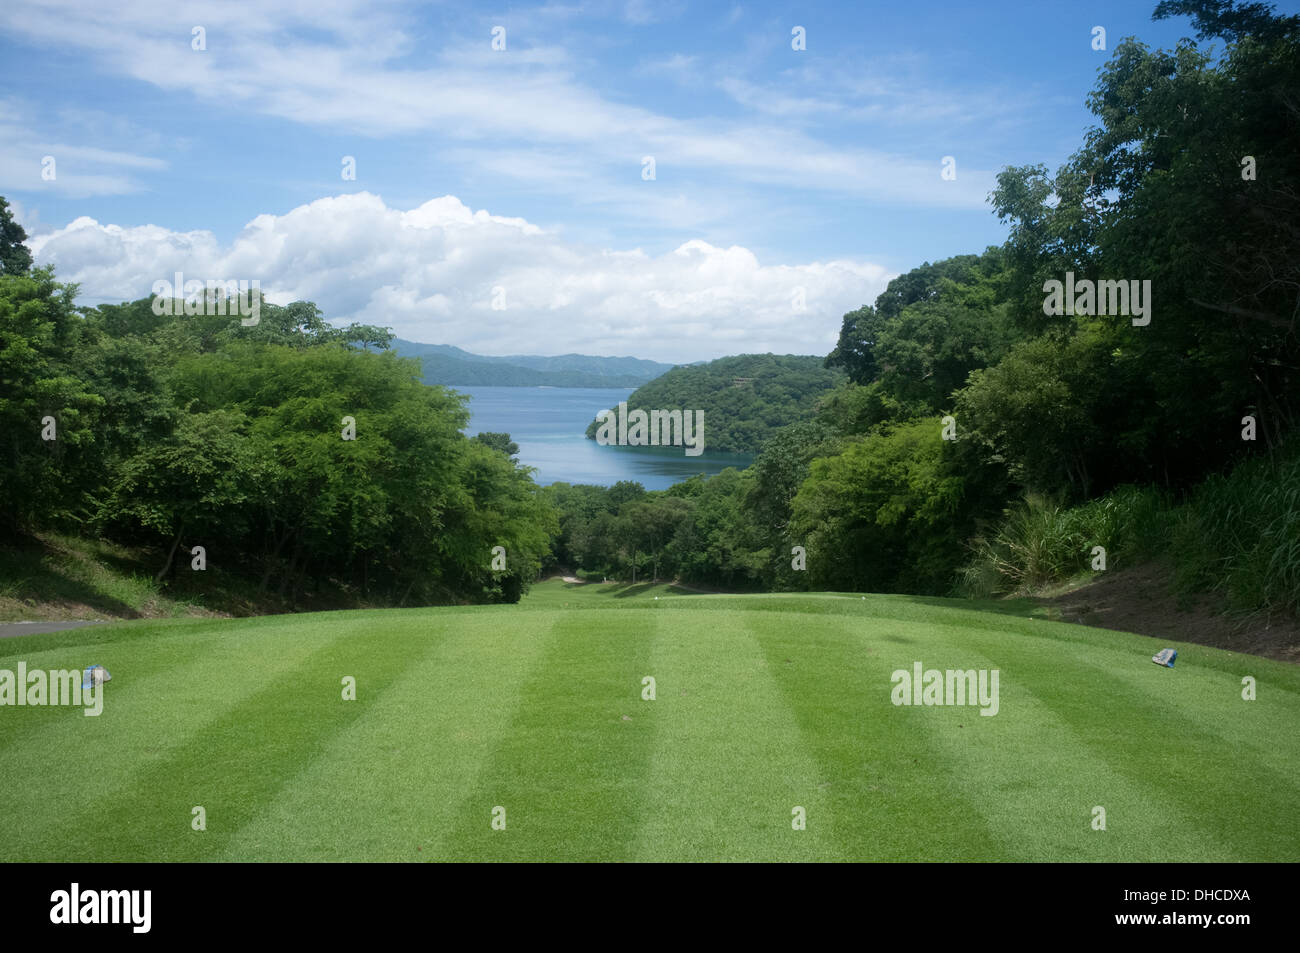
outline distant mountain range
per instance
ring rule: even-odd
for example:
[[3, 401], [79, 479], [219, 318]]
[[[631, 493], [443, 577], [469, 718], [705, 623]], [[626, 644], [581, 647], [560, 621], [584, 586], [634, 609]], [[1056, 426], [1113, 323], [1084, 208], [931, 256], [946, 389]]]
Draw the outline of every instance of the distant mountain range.
[[553, 356], [518, 355], [498, 357], [478, 355], [450, 345], [432, 345], [395, 338], [391, 348], [401, 356], [418, 358], [422, 361], [424, 383], [443, 385], [590, 387], [635, 388], [671, 370], [675, 365], [629, 357], [606, 357], [572, 354]]

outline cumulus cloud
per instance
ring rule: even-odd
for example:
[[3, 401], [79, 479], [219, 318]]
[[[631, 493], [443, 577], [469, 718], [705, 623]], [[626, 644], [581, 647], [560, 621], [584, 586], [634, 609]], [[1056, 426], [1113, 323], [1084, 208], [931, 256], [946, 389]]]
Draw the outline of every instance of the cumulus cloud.
[[179, 232], [153, 225], [122, 227], [84, 217], [30, 239], [37, 264], [55, 264], [61, 280], [79, 282], [83, 299], [92, 302], [132, 300], [147, 296], [154, 282], [182, 272], [186, 279], [258, 280], [270, 301], [313, 300], [331, 319], [390, 325], [400, 337], [431, 343], [449, 343], [484, 354], [583, 352], [685, 362], [741, 352], [825, 353], [834, 345], [843, 313], [875, 299], [892, 276], [880, 264], [840, 260], [791, 265], [762, 263], [749, 249], [691, 240], [664, 254], [592, 247], [564, 241], [559, 234], [521, 219], [472, 209], [450, 194], [405, 211], [390, 207], [377, 195], [363, 192], [319, 199], [280, 215], [258, 215], [225, 247], [208, 231]]

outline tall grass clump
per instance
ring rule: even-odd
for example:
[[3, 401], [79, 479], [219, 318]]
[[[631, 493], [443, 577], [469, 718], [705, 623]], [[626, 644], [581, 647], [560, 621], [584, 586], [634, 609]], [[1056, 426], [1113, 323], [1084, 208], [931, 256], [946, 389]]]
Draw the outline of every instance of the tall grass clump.
[[1300, 440], [1294, 440], [1272, 456], [1252, 458], [1238, 465], [1228, 476], [1213, 475], [1198, 487], [1180, 513], [1173, 535], [1172, 552], [1176, 569], [1176, 585], [1184, 591], [1210, 590], [1223, 593], [1229, 608], [1238, 612], [1300, 615]]
[[[1172, 537], [1174, 504], [1171, 494], [1159, 488], [1127, 485], [1117, 488], [1105, 496], [1070, 509], [1064, 516], [1076, 539], [1083, 539], [1089, 552], [1092, 546], [1099, 545], [1107, 549], [1108, 569], [1121, 565], [1131, 565], [1157, 557], [1166, 551]], [[1085, 557], [1084, 564], [1090, 564], [1090, 558]]]
[[1057, 499], [1032, 492], [1005, 511], [993, 534], [972, 540], [973, 559], [959, 572], [959, 589], [969, 596], [976, 597], [1008, 592], [1015, 593], [1027, 592], [1056, 579], [1075, 569], [1079, 542], [1076, 527], [1070, 525], [1066, 510]]
[[1213, 474], [1176, 506], [1170, 494], [1156, 487], [1121, 486], [1105, 496], [1071, 508], [1043, 495], [1030, 494], [1006, 511], [994, 531], [970, 542], [972, 557], [959, 573], [956, 590], [969, 597], [1026, 593], [1089, 571], [1093, 546], [1106, 548], [1108, 570], [1163, 557], [1173, 564], [1175, 588], [1184, 593], [1218, 592], [1229, 609], [1240, 613], [1300, 616], [1300, 439], [1294, 439], [1272, 455], [1248, 458], [1226, 475]]
[[1123, 486], [1104, 496], [1075, 507], [1066, 507], [1057, 499], [1033, 493], [1008, 509], [993, 533], [971, 540], [972, 558], [958, 573], [957, 591], [969, 597], [980, 598], [1003, 593], [1024, 594], [1090, 570], [1093, 546], [1105, 547], [1108, 569], [1150, 558], [1165, 550], [1172, 533], [1171, 501], [1167, 493], [1153, 487]]

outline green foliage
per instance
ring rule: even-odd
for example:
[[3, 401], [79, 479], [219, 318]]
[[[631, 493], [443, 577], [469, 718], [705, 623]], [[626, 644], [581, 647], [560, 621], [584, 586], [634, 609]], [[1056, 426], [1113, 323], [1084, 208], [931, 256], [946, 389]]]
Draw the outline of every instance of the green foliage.
[[971, 373], [969, 385], [957, 394], [955, 414], [960, 439], [978, 446], [985, 458], [1003, 463], [1014, 481], [1033, 490], [1048, 491], [1065, 486], [1084, 497], [1092, 484], [1091, 468], [1103, 450], [1106, 431], [1097, 412], [1100, 395], [1105, 394], [1105, 344], [1093, 335], [1082, 334], [1065, 337], [1046, 335], [1019, 343], [998, 365]]
[[475, 435], [474, 440], [509, 457], [516, 457], [519, 453], [519, 445], [512, 441], [509, 433], [482, 432]]
[[832, 454], [838, 449], [840, 442], [837, 432], [820, 421], [806, 421], [780, 429], [767, 443], [751, 468], [753, 486], [745, 501], [759, 524], [768, 526], [777, 533], [783, 533], [789, 520], [791, 502], [808, 473], [812, 458]]
[[1178, 511], [1172, 547], [1180, 585], [1184, 590], [1208, 589], [1222, 593], [1232, 608], [1242, 611], [1300, 614], [1300, 440], [1292, 439], [1287, 447], [1273, 457], [1246, 460], [1226, 476], [1214, 475], [1194, 491], [1187, 505]]
[[233, 527], [247, 523], [248, 505], [266, 472], [261, 463], [263, 449], [245, 438], [247, 419], [237, 411], [221, 410], [205, 413], [179, 415], [174, 433], [161, 440], [145, 442], [138, 453], [125, 460], [115, 474], [103, 510], [115, 519], [132, 521], [175, 541], [160, 577], [172, 568], [175, 549], [187, 529], [195, 539], [210, 543], [216, 534], [228, 535]]
[[790, 559], [784, 558], [799, 541], [791, 538], [789, 531], [793, 500], [809, 473], [814, 458], [836, 454], [844, 443], [839, 431], [819, 419], [791, 425], [778, 431], [764, 446], [762, 451], [747, 472], [752, 477], [741, 504], [751, 526], [745, 536], [762, 555], [754, 563], [756, 576], [768, 588], [783, 590], [802, 590], [808, 587], [806, 572], [793, 569]]
[[1272, 39], [1300, 29], [1300, 16], [1279, 17], [1275, 15], [1273, 4], [1259, 2], [1235, 3], [1231, 0], [1160, 0], [1153, 14], [1153, 21], [1183, 15], [1192, 17], [1200, 39], [1219, 37], [1234, 42], [1247, 37]]
[[1071, 399], [1094, 403], [1094, 420], [1106, 422], [1104, 438], [1094, 450], [1096, 489], [1150, 478], [1183, 487], [1229, 464], [1241, 449], [1233, 425], [1246, 412], [1257, 416], [1263, 444], [1275, 447], [1300, 421], [1300, 343], [1295, 334], [1295, 302], [1300, 294], [1300, 136], [1300, 17], [1274, 18], [1265, 5], [1190, 0], [1159, 4], [1156, 16], [1190, 13], [1201, 36], [1222, 36], [1231, 42], [1218, 58], [1187, 40], [1167, 52], [1128, 39], [1115, 50], [1088, 102], [1099, 124], [1088, 131], [1083, 147], [1052, 177], [1042, 166], [1005, 169], [992, 199], [1000, 217], [1012, 223], [1008, 249], [1016, 317], [1024, 332], [1078, 333], [1089, 320], [1042, 315], [1042, 283], [1073, 271], [1077, 279], [1150, 280], [1154, 302], [1150, 326], [1134, 328], [1122, 317], [1105, 318], [1110, 357], [1096, 373], [1088, 395], [1073, 387]]
[[1287, 456], [1247, 460], [1226, 476], [1214, 475], [1181, 501], [1160, 486], [1122, 486], [1104, 496], [1070, 508], [1039, 494], [1031, 494], [1008, 509], [992, 533], [972, 540], [973, 557], [961, 571], [963, 593], [979, 597], [1000, 593], [1028, 592], [1090, 571], [1092, 546], [1106, 549], [1108, 571], [1121, 570], [1158, 557], [1173, 564], [1177, 586], [1185, 592], [1211, 590], [1223, 591], [1230, 607], [1242, 610], [1295, 612], [1300, 548], [1300, 454], [1293, 449]]
[[964, 384], [971, 371], [996, 363], [1006, 350], [1010, 339], [1005, 324], [1005, 308], [1000, 306], [982, 310], [948, 300], [911, 305], [904, 309], [880, 337], [875, 351], [881, 366], [880, 382], [885, 392], [917, 414], [935, 413], [948, 406], [951, 394]]
[[[56, 283], [52, 269], [42, 268], [27, 274], [0, 274], [0, 433], [2, 465], [0, 469], [0, 518], [12, 532], [43, 524], [75, 520], [87, 471], [93, 471], [98, 452], [96, 427], [106, 400], [86, 386], [75, 366], [87, 335], [73, 305], [75, 286]], [[53, 418], [54, 440], [45, 440], [41, 435]]]
[[33, 263], [30, 251], [26, 246], [27, 235], [21, 225], [15, 221], [6, 199], [0, 195], [0, 275], [22, 275], [29, 271]]
[[682, 527], [674, 541], [672, 552], [682, 580], [732, 590], [775, 589], [782, 554], [772, 550], [766, 528], [746, 505], [754, 484], [753, 471], [729, 468], [710, 478], [698, 477], [689, 482], [696, 484], [691, 521]]
[[556, 567], [576, 570], [583, 565], [583, 560], [588, 552], [589, 539], [587, 531], [590, 524], [597, 516], [610, 513], [617, 508], [611, 506], [606, 488], [588, 485], [574, 485], [558, 481], [541, 490], [542, 496], [557, 515], [557, 529], [546, 563], [547, 567]]
[[887, 427], [848, 445], [842, 454], [813, 460], [810, 473], [793, 500], [789, 536], [794, 543], [806, 546], [808, 557], [808, 583], [809, 587], [866, 591], [946, 592], [961, 558], [963, 477], [945, 466], [945, 446], [937, 417]]
[[[842, 374], [825, 369], [817, 357], [765, 354], [725, 357], [706, 364], [678, 367], [637, 389], [627, 400], [628, 410], [703, 410], [705, 419], [704, 444], [708, 451], [756, 454], [766, 440], [780, 427], [813, 417], [817, 400], [844, 379]], [[587, 427], [586, 436], [595, 440], [597, 424], [595, 420]]]
[[638, 484], [624, 481], [610, 488], [553, 484], [542, 493], [556, 509], [560, 528], [555, 547], [556, 564], [572, 569], [580, 578], [632, 580], [670, 578], [732, 589], [750, 589], [770, 584], [775, 577], [770, 550], [766, 550], [753, 511], [744, 504], [754, 485], [753, 471], [728, 468], [713, 477], [696, 476], [664, 491], [647, 492]]
[[978, 538], [973, 541], [974, 560], [962, 570], [962, 592], [973, 597], [983, 597], [998, 592], [1028, 593], [1044, 585], [1070, 576], [1082, 570], [1085, 564], [1085, 539], [1078, 532], [1077, 522], [1068, 519], [1066, 510], [1059, 501], [1031, 493], [1021, 502], [1008, 509], [1002, 522], [990, 538]]
[[1005, 299], [1004, 252], [991, 247], [983, 256], [964, 255], [933, 264], [927, 263], [892, 280], [873, 307], [865, 306], [844, 316], [839, 341], [825, 362], [828, 367], [844, 367], [854, 385], [878, 384], [876, 395], [880, 404], [867, 423], [938, 413], [947, 405], [952, 392], [963, 384], [970, 371], [997, 362], [1013, 340]]
[[[466, 439], [466, 398], [419, 382], [419, 363], [382, 350], [392, 335], [365, 324], [335, 329], [309, 301], [279, 307], [262, 301], [260, 324], [244, 327], [236, 315], [156, 313], [152, 299], [86, 310], [73, 307], [74, 287], [57, 284], [48, 268], [24, 275], [0, 275], [0, 418], [8, 464], [0, 470], [3, 516], [17, 530], [77, 523], [128, 544], [159, 546], [158, 579], [175, 576], [194, 546], [202, 545], [215, 569], [260, 571], [262, 591], [274, 582], [290, 604], [304, 587], [336, 587], [399, 602], [516, 601], [540, 571], [559, 522], [525, 469], [509, 457], [519, 449], [503, 434]], [[41, 440], [42, 419], [54, 417], [58, 440]], [[506, 550], [506, 570], [492, 570], [492, 548]]]

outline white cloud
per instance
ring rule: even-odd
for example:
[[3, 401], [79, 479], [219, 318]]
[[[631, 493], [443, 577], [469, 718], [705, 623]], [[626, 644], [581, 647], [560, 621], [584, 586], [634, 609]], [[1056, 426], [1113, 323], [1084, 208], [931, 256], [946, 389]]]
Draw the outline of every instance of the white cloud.
[[[486, 27], [479, 38], [448, 37], [437, 48], [422, 48], [411, 13], [367, 0], [291, 0], [271, 5], [244, 0], [179, 7], [156, 0], [129, 5], [103, 5], [96, 0], [51, 0], [21, 11], [0, 5], [0, 29], [40, 43], [84, 50], [102, 69], [225, 108], [244, 109], [302, 124], [378, 137], [425, 133], [466, 143], [466, 151], [485, 155], [511, 144], [579, 152], [593, 175], [615, 178], [642, 155], [654, 155], [666, 174], [675, 168], [774, 186], [934, 207], [984, 209], [994, 174], [966, 167], [957, 182], [940, 183], [937, 164], [878, 148], [837, 146], [791, 126], [791, 115], [842, 108], [746, 83], [732, 84], [728, 91], [760, 118], [676, 117], [619, 99], [576, 78], [569, 52], [557, 47], [512, 40], [507, 52], [492, 52]], [[207, 29], [207, 50], [193, 52], [188, 38], [195, 23]], [[623, 12], [636, 20], [651, 9], [632, 2]], [[676, 12], [660, 4], [653, 7], [657, 19]]]
[[[131, 300], [147, 296], [154, 282], [181, 270], [187, 279], [258, 280], [271, 301], [314, 300], [331, 319], [390, 325], [399, 336], [429, 343], [447, 343], [485, 354], [578, 352], [638, 356], [679, 363], [757, 349], [786, 353], [825, 354], [834, 345], [843, 313], [875, 299], [892, 276], [879, 264], [839, 260], [793, 265], [765, 265], [746, 247], [722, 248], [694, 239], [663, 255], [579, 245], [522, 219], [471, 210], [454, 196], [442, 196], [407, 211], [388, 207], [379, 196], [364, 192], [319, 199], [280, 215], [259, 215], [226, 247], [207, 231], [177, 232], [151, 225], [126, 228], [82, 218], [30, 240], [38, 264], [55, 263], [61, 280], [79, 282], [84, 300], [92, 302]], [[491, 308], [495, 287], [505, 289], [505, 311]], [[792, 298], [803, 288], [807, 311], [795, 312]]]
[[[36, 111], [12, 97], [0, 100], [0, 190], [15, 189], [33, 193], [47, 193], [78, 198], [96, 195], [116, 195], [137, 192], [143, 187], [133, 173], [152, 172], [167, 169], [167, 162], [158, 158], [102, 148], [69, 144], [63, 133], [40, 135], [34, 131], [38, 116]], [[68, 111], [60, 117], [71, 135], [83, 131], [93, 114], [87, 111]], [[42, 177], [48, 158], [52, 158], [52, 178]]]

